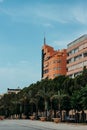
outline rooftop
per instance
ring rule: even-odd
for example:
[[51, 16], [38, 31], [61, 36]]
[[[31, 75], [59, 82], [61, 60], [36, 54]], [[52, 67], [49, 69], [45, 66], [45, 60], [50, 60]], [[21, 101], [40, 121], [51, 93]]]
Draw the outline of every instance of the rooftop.
[[87, 34], [86, 34], [82, 36], [72, 42], [67, 45], [67, 49], [68, 48], [76, 44], [77, 44], [82, 41], [86, 39], [87, 39]]

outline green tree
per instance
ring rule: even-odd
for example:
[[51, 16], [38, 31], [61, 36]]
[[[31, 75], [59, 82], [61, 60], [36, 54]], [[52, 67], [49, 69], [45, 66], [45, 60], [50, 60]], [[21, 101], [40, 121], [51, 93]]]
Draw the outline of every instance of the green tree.
[[66, 111], [66, 116], [69, 116], [69, 111], [71, 108], [71, 99], [69, 95], [63, 95], [62, 101], [61, 104], [61, 109]]

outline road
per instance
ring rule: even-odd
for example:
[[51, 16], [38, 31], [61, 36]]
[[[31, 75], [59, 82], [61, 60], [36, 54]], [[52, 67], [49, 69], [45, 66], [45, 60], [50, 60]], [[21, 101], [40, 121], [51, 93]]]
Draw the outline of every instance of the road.
[[0, 130], [87, 130], [87, 125], [74, 124], [60, 123], [57, 124], [53, 122], [45, 122], [30, 120], [0, 120]]

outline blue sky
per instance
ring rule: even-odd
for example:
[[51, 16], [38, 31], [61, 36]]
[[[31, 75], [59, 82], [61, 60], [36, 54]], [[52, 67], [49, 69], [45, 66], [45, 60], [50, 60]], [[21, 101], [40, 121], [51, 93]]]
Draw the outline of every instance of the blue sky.
[[67, 44], [74, 40], [82, 35], [87, 33], [87, 0], [0, 0], [0, 93], [3, 93], [7, 91], [7, 88], [17, 88], [18, 86], [22, 88], [29, 86], [31, 83], [35, 83], [37, 81], [41, 79], [41, 50], [43, 43], [44, 34], [45, 32], [46, 41], [48, 45], [53, 46], [56, 50], [64, 48], [67, 48]]

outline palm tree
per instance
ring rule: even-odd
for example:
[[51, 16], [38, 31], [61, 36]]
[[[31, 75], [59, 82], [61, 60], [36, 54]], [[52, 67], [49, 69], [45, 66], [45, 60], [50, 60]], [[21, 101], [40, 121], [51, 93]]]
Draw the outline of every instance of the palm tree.
[[43, 98], [44, 99], [44, 103], [45, 109], [44, 107], [45, 111], [45, 116], [47, 117], [48, 104], [49, 93], [47, 92], [45, 86], [42, 90], [39, 90], [38, 94], [37, 92], [37, 96], [39, 96]]
[[37, 98], [31, 98], [30, 100], [30, 104], [33, 104], [31, 103], [35, 104], [36, 108], [36, 119], [38, 119], [38, 105], [39, 99]]
[[78, 122], [77, 118], [76, 113], [79, 113], [77, 112], [82, 110], [81, 99], [80, 91], [78, 91], [80, 90], [76, 91], [72, 94], [71, 99], [71, 106], [72, 108], [75, 112], [75, 122]]
[[80, 94], [81, 98], [80, 102], [82, 106], [82, 108], [86, 110], [87, 108], [87, 84], [85, 87], [81, 88]]
[[66, 111], [66, 116], [69, 116], [69, 110], [71, 110], [71, 99], [69, 95], [63, 95], [62, 101], [61, 104], [61, 109]]
[[29, 109], [28, 111], [29, 107], [29, 96], [28, 91], [24, 91], [23, 93], [19, 93], [19, 99], [20, 113], [20, 119], [22, 115], [23, 112], [26, 117], [27, 119], [28, 117]]
[[73, 91], [75, 87], [73, 86], [75, 86], [74, 83], [74, 79], [67, 77], [66, 78], [63, 83], [63, 89], [64, 93], [65, 93], [71, 96]]
[[[58, 102], [58, 109], [60, 113], [61, 121], [62, 119], [61, 106], [61, 104], [62, 100], [65, 95], [66, 94], [62, 94], [59, 90], [58, 93], [54, 95], [50, 98], [52, 100], [50, 101], [57, 100]], [[54, 111], [54, 117], [56, 117], [56, 111]]]

